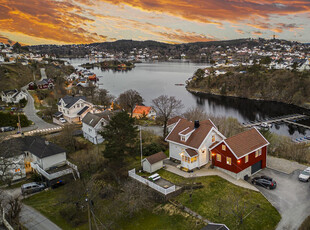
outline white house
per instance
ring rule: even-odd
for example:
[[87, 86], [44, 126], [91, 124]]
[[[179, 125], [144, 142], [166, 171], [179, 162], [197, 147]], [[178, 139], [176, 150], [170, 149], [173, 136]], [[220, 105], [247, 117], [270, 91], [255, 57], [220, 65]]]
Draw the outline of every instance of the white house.
[[10, 90], [2, 91], [1, 96], [1, 100], [6, 103], [13, 103], [17, 104], [18, 103], [23, 99], [27, 100], [27, 95], [26, 93], [22, 91], [19, 91], [16, 89], [12, 90]]
[[169, 143], [169, 158], [177, 160], [181, 162], [182, 168], [189, 170], [191, 170], [195, 168], [199, 168], [205, 165], [210, 161], [212, 156], [209, 151], [209, 147], [214, 143], [222, 140], [226, 138], [218, 130], [211, 120], [199, 121], [192, 122], [181, 118], [174, 126], [172, 130], [168, 135], [165, 140]]
[[110, 119], [111, 114], [112, 115], [111, 111], [105, 110], [107, 111], [105, 111], [101, 113], [93, 114], [89, 112], [85, 116], [82, 120], [82, 129], [84, 138], [95, 144], [99, 144], [103, 142], [104, 140], [100, 134], [98, 132], [103, 131], [103, 127], [106, 126]]
[[166, 154], [163, 153], [163, 152], [159, 152], [157, 153], [147, 157], [142, 160], [143, 171], [145, 171], [149, 173], [152, 173], [162, 168], [163, 166], [163, 160], [167, 158]]
[[87, 101], [85, 97], [83, 96], [70, 96], [66, 95], [66, 96], [60, 99], [57, 105], [58, 105], [58, 111], [57, 115], [58, 117], [61, 112], [61, 114], [68, 122], [73, 123], [79, 123], [87, 113], [93, 109], [93, 104]]
[[66, 151], [60, 147], [40, 137], [28, 136], [24, 136], [26, 137], [14, 138], [4, 141], [0, 145], [0, 149], [5, 149], [7, 153], [9, 153], [14, 156], [16, 156], [14, 160], [20, 165], [14, 166], [14, 170], [24, 177], [30, 172], [35, 171], [40, 174], [44, 177], [48, 185], [53, 185], [54, 182], [60, 178], [66, 175], [71, 174], [75, 177], [79, 177], [79, 173], [76, 166], [68, 161], [66, 157]]

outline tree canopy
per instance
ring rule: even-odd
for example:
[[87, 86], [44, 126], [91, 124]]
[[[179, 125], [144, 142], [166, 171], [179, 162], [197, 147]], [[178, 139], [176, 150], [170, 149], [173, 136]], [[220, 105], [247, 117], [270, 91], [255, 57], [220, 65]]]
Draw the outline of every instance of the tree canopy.
[[120, 95], [117, 100], [118, 103], [121, 107], [123, 109], [130, 113], [132, 117], [132, 115], [133, 111], [136, 105], [141, 105], [143, 102], [144, 101], [141, 95], [135, 90], [131, 90], [133, 89], [129, 90], [128, 90], [121, 94]]

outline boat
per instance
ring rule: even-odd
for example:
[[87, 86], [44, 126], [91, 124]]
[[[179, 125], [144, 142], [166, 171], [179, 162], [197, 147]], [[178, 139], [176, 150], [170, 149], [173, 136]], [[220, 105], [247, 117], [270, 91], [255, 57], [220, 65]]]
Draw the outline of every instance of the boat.
[[184, 86], [186, 84], [178, 83], [176, 84], [174, 85], [176, 86]]

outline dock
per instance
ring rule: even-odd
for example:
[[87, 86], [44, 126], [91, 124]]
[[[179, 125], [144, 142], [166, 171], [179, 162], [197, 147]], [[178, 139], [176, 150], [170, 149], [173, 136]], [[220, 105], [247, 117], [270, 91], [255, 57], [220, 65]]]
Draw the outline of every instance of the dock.
[[310, 116], [299, 114], [291, 114], [293, 115], [288, 115], [272, 118], [270, 118], [266, 120], [255, 121], [246, 123], [243, 123], [243, 127], [248, 128], [256, 126], [263, 126], [263, 124], [271, 125], [272, 123], [283, 122], [284, 122], [298, 126], [304, 127], [305, 128], [310, 129], [310, 126], [305, 125], [291, 121], [294, 120], [305, 119], [309, 117]]

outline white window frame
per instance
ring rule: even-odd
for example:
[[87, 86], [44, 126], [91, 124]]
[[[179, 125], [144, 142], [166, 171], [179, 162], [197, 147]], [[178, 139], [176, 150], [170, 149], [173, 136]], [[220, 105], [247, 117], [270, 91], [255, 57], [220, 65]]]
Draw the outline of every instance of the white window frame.
[[249, 159], [249, 155], [246, 155], [245, 158], [245, 163], [248, 163]]

